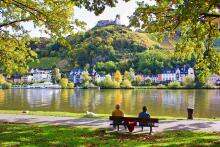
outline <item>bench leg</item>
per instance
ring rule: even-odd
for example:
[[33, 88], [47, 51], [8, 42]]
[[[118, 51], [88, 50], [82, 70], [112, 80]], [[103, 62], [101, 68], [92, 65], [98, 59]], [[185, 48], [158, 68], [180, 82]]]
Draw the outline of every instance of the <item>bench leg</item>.
[[127, 125], [125, 123], [124, 126], [125, 130], [127, 130]]
[[143, 128], [145, 127], [141, 126], [142, 132], [143, 130]]
[[152, 132], [152, 127], [150, 127], [150, 136]]
[[119, 125], [117, 125], [117, 129], [119, 132]]

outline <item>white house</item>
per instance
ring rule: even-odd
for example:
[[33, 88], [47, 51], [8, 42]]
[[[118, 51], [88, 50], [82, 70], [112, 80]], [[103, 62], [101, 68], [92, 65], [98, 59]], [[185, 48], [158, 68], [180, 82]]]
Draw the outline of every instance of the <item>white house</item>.
[[176, 70], [166, 70], [162, 72], [162, 73], [157, 75], [157, 81], [159, 82], [172, 81], [176, 81]]
[[25, 82], [26, 83], [31, 83], [33, 80], [33, 76], [31, 75], [24, 75], [21, 77], [21, 81]]
[[220, 76], [217, 74], [212, 74], [214, 75], [210, 76], [208, 82], [209, 80], [209, 83], [216, 85], [220, 85]]
[[106, 76], [104, 75], [96, 74], [94, 78], [94, 79], [96, 82], [100, 82], [104, 80]]
[[70, 82], [71, 80], [75, 85], [79, 85], [80, 83], [81, 76], [83, 72], [83, 70], [82, 69], [74, 68], [76, 69], [72, 69], [70, 73], [68, 78]]
[[178, 67], [174, 69], [169, 70], [165, 70], [160, 74], [157, 75], [157, 82], [173, 81], [176, 81], [183, 82], [186, 76], [189, 76], [193, 78], [194, 80], [195, 78], [195, 76], [193, 68], [192, 68], [189, 66], [183, 65], [185, 66]]
[[176, 76], [177, 74], [176, 80], [180, 82], [183, 82], [186, 76], [189, 76], [193, 78], [194, 80], [195, 78], [195, 76], [193, 68], [192, 68], [189, 66], [183, 65], [185, 66], [180, 67], [176, 69]]
[[36, 82], [51, 82], [52, 80], [52, 71], [50, 70], [43, 70], [35, 69], [31, 69], [30, 72], [33, 76], [33, 81]]

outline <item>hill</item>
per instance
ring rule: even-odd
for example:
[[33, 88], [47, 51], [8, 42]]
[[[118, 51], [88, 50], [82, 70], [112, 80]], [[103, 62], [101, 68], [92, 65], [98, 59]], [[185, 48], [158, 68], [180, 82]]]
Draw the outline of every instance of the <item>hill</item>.
[[[69, 36], [65, 39], [71, 43], [71, 49], [67, 49], [59, 40], [49, 40], [44, 38], [40, 38], [38, 42], [33, 41], [30, 47], [38, 53], [40, 62], [30, 64], [30, 67], [35, 68], [41, 68], [45, 69], [50, 68], [57, 67], [65, 71], [75, 67], [79, 67], [83, 68], [87, 65], [94, 66], [97, 71], [105, 73], [113, 72], [117, 69], [119, 69], [123, 72], [132, 68], [136, 71], [142, 73], [154, 74], [160, 72], [166, 68], [171, 68], [183, 64], [188, 64], [193, 65], [192, 61], [177, 61], [173, 54], [175, 41], [176, 40], [166, 39], [160, 44], [157, 40], [157, 35], [134, 31], [126, 27], [118, 25], [111, 25], [103, 27], [97, 27], [86, 32], [82, 32], [78, 33], [73, 36]], [[220, 45], [218, 40], [216, 40], [217, 50]]]
[[[56, 67], [60, 68], [62, 70], [67, 70], [75, 67], [79, 67], [83, 68], [87, 65], [94, 66], [98, 72], [106, 73], [113, 72], [117, 69], [123, 72], [132, 68], [139, 72], [147, 71], [149, 73], [156, 73], [152, 71], [159, 71], [159, 72], [165, 68], [165, 66], [171, 68], [174, 62], [171, 63], [173, 48], [174, 48], [173, 44], [174, 42], [167, 39], [160, 43], [157, 42], [156, 34], [149, 34], [140, 32], [136, 32], [126, 27], [118, 25], [110, 25], [103, 27], [98, 27], [85, 32], [78, 33], [73, 36], [69, 36], [65, 39], [71, 43], [71, 49], [67, 49], [64, 45], [61, 44], [59, 40], [49, 40], [45, 38], [35, 39], [31, 44], [31, 48], [38, 53], [40, 62], [35, 62], [30, 64], [30, 68], [41, 68], [46, 69]], [[143, 70], [147, 65], [152, 66], [147, 70]], [[152, 59], [145, 60], [146, 56]], [[152, 63], [156, 60], [156, 64]], [[168, 49], [170, 51], [167, 55]], [[157, 51], [150, 51], [155, 50]]]
[[111, 26], [100, 27], [90, 30], [84, 33], [77, 34], [73, 37], [68, 38], [71, 42], [73, 49], [71, 54], [73, 55], [72, 57], [79, 66], [84, 66], [87, 64], [94, 65], [98, 62], [104, 62], [108, 61], [121, 62], [127, 60], [127, 61], [133, 59], [139, 53], [149, 49], [154, 48], [160, 49], [163, 48], [167, 48], [167, 44], [163, 45], [158, 43], [154, 35], [147, 34], [145, 33], [135, 32], [123, 26], [117, 25], [109, 25]]

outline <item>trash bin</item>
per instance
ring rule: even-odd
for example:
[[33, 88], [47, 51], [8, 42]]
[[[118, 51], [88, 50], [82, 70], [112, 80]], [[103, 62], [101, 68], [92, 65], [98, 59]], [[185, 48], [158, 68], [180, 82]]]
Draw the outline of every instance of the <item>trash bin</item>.
[[194, 120], [193, 119], [193, 114], [194, 108], [187, 108], [188, 115], [188, 119]]

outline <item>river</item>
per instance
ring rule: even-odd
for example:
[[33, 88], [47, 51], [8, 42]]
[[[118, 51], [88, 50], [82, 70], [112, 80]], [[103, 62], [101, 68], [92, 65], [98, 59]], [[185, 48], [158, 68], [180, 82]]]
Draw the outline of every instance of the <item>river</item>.
[[220, 89], [212, 90], [172, 90], [152, 89], [118, 90], [90, 90], [80, 89], [70, 90], [66, 89], [62, 90], [58, 89], [11, 89], [7, 90], [0, 90], [0, 110], [16, 110], [49, 111], [76, 112], [74, 113], [82, 112], [91, 111], [95, 113], [108, 113], [110, 114], [113, 109], [115, 104], [120, 104], [125, 114], [137, 115], [141, 110], [143, 105], [147, 106], [150, 114], [156, 116], [163, 116], [186, 117], [186, 111], [187, 107], [195, 107], [194, 116], [196, 117], [211, 118], [220, 117]]

